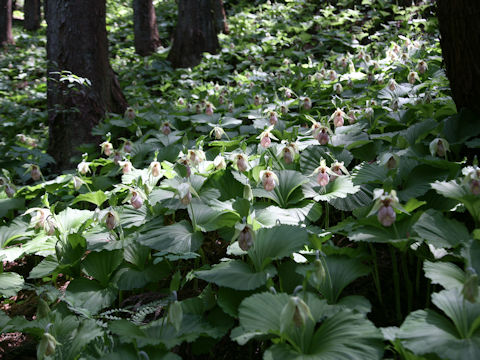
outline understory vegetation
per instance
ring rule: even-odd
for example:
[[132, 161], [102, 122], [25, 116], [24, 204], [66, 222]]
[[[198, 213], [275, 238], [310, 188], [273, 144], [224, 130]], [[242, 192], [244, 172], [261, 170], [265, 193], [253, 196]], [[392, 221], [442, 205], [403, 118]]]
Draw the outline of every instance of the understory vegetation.
[[[219, 35], [221, 50], [217, 55], [205, 54], [202, 63], [193, 69], [172, 69], [166, 59], [177, 15], [175, 0], [155, 2], [162, 48], [147, 58], [134, 54], [132, 12], [128, 1], [107, 1], [107, 24], [111, 62], [130, 107], [125, 114], [110, 114], [93, 131], [102, 144], [83, 145], [75, 170], [53, 173], [53, 159], [46, 152], [48, 140], [46, 81], [45, 23], [39, 32], [25, 32], [16, 21], [14, 29], [16, 44], [0, 54], [0, 239], [1, 353], [5, 358], [86, 359], [406, 359], [480, 359], [480, 305], [478, 295], [480, 264], [480, 170], [475, 154], [480, 146], [480, 122], [470, 111], [457, 112], [442, 65], [437, 21], [431, 1], [405, 8], [388, 1], [338, 1], [334, 7], [323, 1], [225, 2], [231, 34]], [[89, 86], [87, 80], [65, 71], [61, 78], [73, 92]], [[4, 346], [10, 333], [23, 337], [17, 347]]]

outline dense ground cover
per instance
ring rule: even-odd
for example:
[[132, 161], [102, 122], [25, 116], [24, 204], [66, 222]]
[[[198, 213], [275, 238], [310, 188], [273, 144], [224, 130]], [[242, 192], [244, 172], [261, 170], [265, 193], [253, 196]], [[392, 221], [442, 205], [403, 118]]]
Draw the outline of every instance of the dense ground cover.
[[[457, 114], [442, 66], [437, 27], [431, 4], [404, 8], [386, 2], [340, 1], [336, 7], [305, 1], [227, 4], [231, 34], [220, 36], [222, 51], [216, 55], [208, 55], [196, 69], [173, 70], [166, 61], [168, 47], [147, 58], [138, 57], [133, 50], [132, 13], [126, 1], [109, 2], [107, 19], [112, 61], [131, 109], [121, 115], [110, 114], [93, 132], [104, 140], [101, 147], [86, 144], [76, 169], [59, 175], [49, 171], [52, 159], [47, 153], [45, 32], [27, 33], [15, 26], [16, 45], [0, 55], [0, 146], [3, 190], [0, 194], [0, 255], [4, 264], [0, 277], [2, 345], [10, 338], [25, 341], [13, 350], [4, 348], [6, 358], [36, 354], [52, 358], [173, 359], [231, 358], [300, 359], [472, 359], [480, 357], [478, 285], [480, 202], [480, 171], [472, 156], [479, 146], [480, 123], [468, 111]], [[176, 19], [175, 1], [161, 1], [157, 3], [161, 41], [166, 47]], [[63, 80], [72, 83], [72, 89], [83, 86], [83, 79], [65, 73]]]

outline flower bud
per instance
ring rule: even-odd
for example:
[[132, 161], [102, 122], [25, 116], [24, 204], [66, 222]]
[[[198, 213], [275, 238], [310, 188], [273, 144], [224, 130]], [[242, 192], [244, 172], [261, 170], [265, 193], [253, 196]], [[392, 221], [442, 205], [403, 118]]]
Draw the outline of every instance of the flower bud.
[[343, 87], [340, 83], [336, 83], [333, 87], [334, 92], [338, 95], [340, 95], [343, 91]]
[[396, 214], [392, 206], [388, 205], [382, 205], [378, 211], [377, 217], [380, 223], [384, 226], [388, 227], [392, 225], [395, 222], [396, 218]]
[[303, 101], [303, 108], [306, 110], [310, 110], [312, 107], [312, 103], [310, 98], [309, 97], [305, 97]]
[[6, 185], [4, 190], [7, 196], [7, 197], [11, 198], [13, 197], [15, 193], [15, 189], [12, 185], [8, 184]]
[[324, 129], [320, 130], [316, 136], [317, 141], [321, 144], [319, 145], [324, 145], [328, 144], [329, 140], [329, 136], [326, 130]]
[[113, 160], [116, 165], [119, 165], [119, 163], [122, 159], [122, 155], [119, 151], [115, 151], [114, 154]]
[[55, 353], [56, 345], [61, 345], [61, 344], [57, 342], [55, 338], [49, 333], [45, 332], [43, 335], [41, 340], [38, 346], [37, 353], [37, 358], [42, 360], [45, 356], [49, 356], [54, 354]]
[[117, 225], [117, 217], [113, 212], [109, 211], [105, 217], [105, 223], [107, 227], [109, 230], [113, 230]]
[[206, 105], [205, 112], [206, 114], [212, 116], [214, 112], [213, 107], [211, 103], [207, 103]]
[[271, 111], [269, 115], [269, 121], [271, 125], [276, 125], [278, 122], [278, 118], [276, 112], [272, 111]]
[[288, 146], [283, 149], [283, 157], [286, 164], [290, 164], [293, 163], [294, 157], [293, 153], [292, 152]]
[[240, 233], [238, 238], [238, 242], [239, 246], [242, 250], [247, 251], [250, 249], [254, 242], [253, 231], [250, 227], [250, 226], [246, 225], [242, 231]]
[[132, 144], [129, 140], [125, 141], [124, 145], [124, 149], [125, 153], [131, 153], [132, 149]]
[[158, 161], [154, 161], [152, 162], [151, 162], [149, 167], [150, 173], [151, 173], [153, 177], [159, 177], [162, 175], [161, 172], [161, 165]]
[[167, 122], [163, 123], [162, 128], [162, 133], [165, 135], [169, 135], [171, 133], [171, 129], [169, 124], [170, 123]]
[[142, 206], [144, 201], [143, 199], [137, 192], [133, 191], [132, 193], [132, 197], [130, 201], [131, 205], [136, 209], [140, 209]]
[[470, 183], [470, 191], [471, 191], [473, 195], [480, 195], [480, 180], [474, 179], [472, 179]]
[[284, 105], [281, 105], [281, 113], [283, 114], [287, 114], [288, 112], [288, 107]]
[[238, 170], [238, 171], [243, 172], [247, 171], [248, 167], [248, 164], [245, 155], [239, 154], [236, 157], [236, 166]]
[[128, 107], [125, 112], [125, 118], [127, 118], [129, 120], [134, 120], [136, 116], [134, 109], [130, 107]]
[[357, 119], [356, 120], [356, 115], [355, 110], [349, 110], [347, 117], [350, 124], [351, 124], [355, 123]]
[[322, 284], [326, 277], [326, 272], [322, 262], [319, 258], [314, 261], [314, 270], [312, 273], [312, 279], [315, 284], [317, 287], [321, 285]]
[[190, 192], [189, 190], [181, 199], [181, 203], [184, 205], [186, 205], [190, 204], [192, 197], [191, 193]]
[[36, 165], [32, 165], [30, 173], [31, 177], [34, 181], [37, 181], [41, 179], [41, 173], [40, 168]]

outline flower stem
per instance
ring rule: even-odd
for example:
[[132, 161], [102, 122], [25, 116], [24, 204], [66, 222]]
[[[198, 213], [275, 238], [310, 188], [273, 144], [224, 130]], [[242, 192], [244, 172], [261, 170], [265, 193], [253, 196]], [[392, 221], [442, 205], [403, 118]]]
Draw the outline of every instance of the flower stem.
[[393, 246], [394, 245], [389, 245], [390, 253], [392, 260], [393, 280], [394, 284], [395, 296], [395, 304], [397, 321], [400, 322], [402, 317], [401, 309], [400, 294], [400, 285], [399, 278], [398, 265], [395, 250]]
[[383, 305], [383, 299], [380, 281], [379, 276], [378, 267], [377, 256], [376, 251], [374, 247], [371, 243], [369, 243], [369, 247], [372, 254], [373, 262], [374, 266], [373, 277], [374, 282], [377, 292], [377, 294], [380, 304]]

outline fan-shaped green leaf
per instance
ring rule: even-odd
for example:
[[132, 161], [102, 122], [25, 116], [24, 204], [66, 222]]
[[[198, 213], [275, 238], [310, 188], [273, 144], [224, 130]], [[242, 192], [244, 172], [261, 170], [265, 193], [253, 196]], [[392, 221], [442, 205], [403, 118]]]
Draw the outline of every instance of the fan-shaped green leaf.
[[457, 288], [462, 288], [464, 284], [466, 277], [465, 273], [459, 267], [452, 263], [444, 262], [432, 262], [425, 260], [423, 267], [425, 272], [425, 276], [430, 279], [433, 284], [439, 284], [446, 289]]
[[0, 274], [0, 295], [5, 297], [9, 297], [14, 296], [22, 289], [24, 284], [24, 280], [22, 276], [14, 272], [4, 272]]

